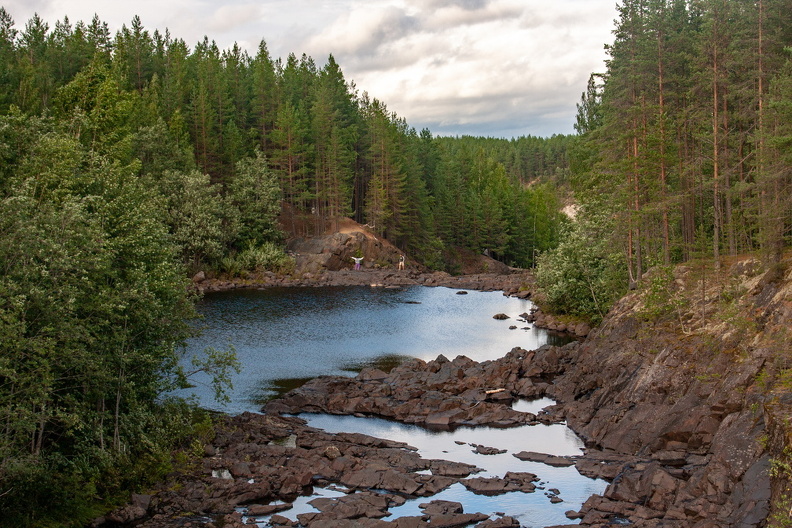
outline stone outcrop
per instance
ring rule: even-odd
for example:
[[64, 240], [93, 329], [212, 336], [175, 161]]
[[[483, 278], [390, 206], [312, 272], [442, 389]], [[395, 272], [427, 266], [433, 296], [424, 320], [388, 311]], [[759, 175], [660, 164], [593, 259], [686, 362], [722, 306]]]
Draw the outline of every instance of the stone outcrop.
[[[295, 258], [295, 266], [297, 273], [310, 273], [315, 274], [324, 271], [336, 271], [350, 268], [353, 262], [352, 257], [362, 255], [364, 259], [361, 266], [365, 269], [370, 269], [386, 267], [392, 269], [396, 269], [402, 252], [386, 240], [377, 237], [367, 230], [362, 228], [351, 232], [340, 232], [327, 235], [308, 238], [296, 238], [289, 241], [286, 248]], [[423, 269], [423, 267], [408, 261], [409, 269]]]
[[[339, 376], [321, 376], [310, 381], [301, 387], [265, 405], [264, 411], [270, 413], [322, 412], [336, 414], [358, 414], [384, 417], [402, 422], [440, 428], [483, 425], [507, 427], [538, 422], [536, 415], [516, 411], [503, 404], [503, 396], [507, 395], [509, 404], [513, 394], [520, 396], [534, 395], [536, 391], [530, 379], [523, 379], [517, 384], [518, 372], [509, 373], [509, 365], [502, 362], [479, 363], [461, 355], [451, 361], [441, 355], [436, 359], [428, 362], [418, 359], [409, 360], [387, 373], [371, 368], [365, 369], [355, 378]], [[499, 390], [503, 384], [515, 390]]]
[[[246, 413], [236, 417], [227, 417], [211, 442], [204, 447], [204, 456], [197, 466], [172, 475], [170, 481], [162, 483], [151, 495], [135, 496], [133, 503], [96, 520], [95, 527], [135, 526], [141, 528], [155, 528], [176, 526], [243, 527], [267, 518], [271, 526], [301, 526], [309, 528], [349, 527], [406, 528], [430, 526], [494, 528], [520, 526], [512, 517], [497, 517], [477, 512], [465, 512], [461, 504], [433, 499], [420, 505], [423, 515], [389, 520], [389, 508], [401, 505], [411, 498], [430, 497], [458, 482], [482, 492], [501, 493], [507, 491], [533, 492], [536, 476], [528, 473], [508, 473], [502, 482], [486, 485], [473, 476], [479, 469], [468, 464], [421, 458], [410, 445], [354, 433], [331, 434], [308, 426], [299, 418]], [[310, 501], [316, 512], [291, 515], [292, 503], [299, 495], [310, 494], [315, 486], [344, 492], [338, 498], [318, 497]]]
[[[512, 473], [500, 478], [480, 478], [470, 466], [422, 459], [407, 446], [361, 435], [331, 434], [307, 428], [301, 420], [277, 416], [283, 412], [321, 412], [372, 415], [435, 427], [565, 422], [585, 440], [587, 451], [579, 457], [559, 457], [527, 452], [514, 454], [519, 458], [575, 467], [583, 474], [610, 482], [604, 494], [589, 498], [580, 510], [566, 512], [583, 526], [627, 525], [650, 528], [763, 528], [769, 518], [788, 519], [792, 460], [788, 448], [792, 436], [789, 388], [788, 329], [792, 320], [792, 273], [757, 273], [758, 267], [739, 263], [686, 297], [689, 309], [680, 310], [676, 301], [663, 317], [650, 316], [639, 290], [622, 299], [585, 341], [527, 351], [517, 347], [498, 360], [479, 363], [464, 357], [411, 360], [388, 372], [368, 368], [354, 378], [323, 376], [266, 405], [266, 414], [228, 418], [230, 427], [207, 446], [200, 474], [183, 475], [179, 492], [166, 485], [150, 497], [111, 514], [107, 520], [136, 523], [147, 528], [169, 525], [165, 520], [191, 512], [216, 519], [225, 526], [242, 526], [237, 507], [249, 512], [270, 512], [312, 487], [333, 485], [356, 493], [339, 500], [316, 502], [319, 512], [299, 517], [303, 526], [476, 526], [480, 528], [519, 525], [512, 518], [484, 519], [450, 504], [427, 502], [422, 516], [386, 520], [387, 509], [406, 497], [428, 497], [458, 481], [476, 493], [501, 493], [511, 490], [532, 491], [533, 475]], [[513, 398], [535, 398], [549, 395], [559, 403], [536, 415], [514, 411], [508, 404]], [[678, 291], [690, 288], [692, 272], [680, 267], [671, 286]], [[274, 526], [295, 526], [286, 509], [270, 518]], [[554, 503], [564, 500], [550, 489], [548, 496]]]
[[[694, 310], [671, 312], [668, 317], [647, 321], [640, 291], [622, 299], [587, 341], [554, 351], [538, 350], [534, 359], [543, 377], [554, 377], [545, 394], [558, 400], [569, 425], [585, 440], [590, 451], [576, 463], [581, 472], [613, 481], [602, 497], [593, 497], [582, 507], [582, 525], [597, 526], [624, 519], [636, 526], [665, 527], [763, 527], [774, 503], [781, 503], [783, 486], [773, 486], [770, 477], [771, 458], [782, 456], [784, 442], [779, 442], [772, 453], [772, 437], [784, 429], [767, 426], [780, 424], [778, 394], [767, 393], [768, 380], [779, 361], [788, 354], [788, 341], [781, 337], [792, 320], [792, 289], [789, 278], [772, 281], [750, 270], [757, 268], [740, 263], [710, 278], [709, 290], [694, 292], [689, 269], [677, 269], [673, 294], [692, 303], [700, 296]], [[732, 297], [731, 306], [724, 306], [724, 292], [746, 292]]]
[[[386, 375], [365, 374], [343, 382], [343, 389], [354, 395], [350, 402], [320, 395], [342, 387], [330, 379], [320, 380], [272, 405], [271, 410], [284, 409], [375, 414], [409, 422], [457, 425], [472, 423], [520, 424], [521, 418], [484, 411], [480, 417], [470, 416], [470, 399], [486, 402], [486, 391], [498, 388], [515, 397], [551, 396], [560, 403], [536, 419], [550, 421], [564, 419], [586, 441], [587, 453], [580, 458], [556, 461], [560, 464], [574, 463], [582, 473], [612, 482], [603, 496], [592, 497], [577, 514], [585, 527], [624, 522], [650, 527], [763, 527], [773, 506], [789, 499], [787, 479], [775, 484], [770, 479], [771, 459], [788, 460], [784, 452], [790, 437], [788, 407], [778, 404], [788, 392], [772, 394], [766, 390], [770, 375], [783, 376], [787, 365], [788, 327], [792, 320], [792, 277], [769, 279], [752, 271], [757, 267], [739, 265], [709, 283], [721, 290], [704, 292], [697, 308], [648, 321], [640, 290], [623, 299], [587, 340], [560, 347], [543, 347], [535, 351], [515, 349], [499, 360], [479, 364], [463, 358], [408, 363]], [[732, 311], [723, 312], [723, 291], [744, 291], [745, 295], [735, 298]], [[675, 284], [682, 289], [686, 277], [679, 276]]]

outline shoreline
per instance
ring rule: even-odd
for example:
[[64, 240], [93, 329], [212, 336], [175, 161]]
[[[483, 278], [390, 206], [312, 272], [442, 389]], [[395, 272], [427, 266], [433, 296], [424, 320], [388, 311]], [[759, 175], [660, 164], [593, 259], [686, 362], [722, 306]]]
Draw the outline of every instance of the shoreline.
[[[509, 273], [480, 273], [454, 276], [444, 272], [425, 272], [414, 270], [366, 269], [357, 271], [350, 269], [293, 275], [280, 275], [270, 272], [252, 274], [246, 278], [222, 279], [197, 277], [193, 279], [193, 287], [201, 294], [231, 291], [239, 289], [259, 289], [285, 287], [343, 287], [362, 286], [390, 288], [415, 286], [444, 287], [461, 290], [487, 291], [502, 291], [505, 296], [530, 300], [537, 289], [532, 270], [512, 268]], [[590, 326], [584, 322], [568, 318], [563, 318], [544, 313], [537, 305], [530, 313], [525, 315], [525, 320], [538, 328], [571, 335], [578, 338], [585, 338], [591, 331]]]
[[197, 276], [193, 280], [194, 288], [203, 293], [225, 291], [248, 288], [287, 287], [354, 286], [390, 287], [397, 286], [435, 286], [484, 291], [503, 291], [505, 295], [529, 299], [535, 288], [535, 283], [531, 270], [514, 269], [509, 273], [483, 273], [454, 276], [444, 272], [423, 272], [414, 270], [365, 269], [361, 270], [343, 269], [334, 271], [327, 270], [317, 273], [308, 272], [300, 274], [284, 275], [271, 272], [256, 273], [244, 278], [205, 278]]

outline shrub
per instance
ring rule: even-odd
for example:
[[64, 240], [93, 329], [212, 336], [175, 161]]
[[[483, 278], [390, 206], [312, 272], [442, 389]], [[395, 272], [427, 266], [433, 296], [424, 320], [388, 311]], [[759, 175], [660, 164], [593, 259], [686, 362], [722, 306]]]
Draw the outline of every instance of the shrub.
[[575, 224], [556, 249], [539, 256], [537, 266], [537, 282], [544, 297], [548, 309], [554, 313], [574, 315], [586, 319], [595, 324], [599, 323], [615, 301], [625, 293], [627, 284], [626, 265], [623, 254], [610, 246], [606, 237], [591, 236], [591, 224]]

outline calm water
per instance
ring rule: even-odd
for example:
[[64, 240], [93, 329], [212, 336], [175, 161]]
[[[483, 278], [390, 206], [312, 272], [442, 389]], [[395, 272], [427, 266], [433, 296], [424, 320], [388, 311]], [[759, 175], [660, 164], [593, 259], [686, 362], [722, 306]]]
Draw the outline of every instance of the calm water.
[[[548, 342], [564, 342], [515, 319], [531, 308], [531, 302], [503, 296], [500, 292], [471, 292], [460, 296], [454, 289], [417, 287], [394, 289], [361, 287], [329, 288], [291, 288], [226, 292], [208, 295], [199, 308], [203, 316], [203, 336], [189, 342], [187, 357], [208, 347], [222, 348], [232, 343], [242, 365], [242, 372], [234, 377], [230, 404], [217, 405], [205, 380], [197, 379], [197, 387], [187, 392], [197, 397], [202, 405], [231, 413], [257, 411], [264, 400], [321, 374], [353, 375], [368, 365], [387, 369], [412, 356], [430, 361], [442, 353], [450, 359], [463, 354], [477, 361], [497, 359], [516, 346], [532, 350]], [[393, 517], [421, 514], [417, 505], [436, 499], [462, 502], [466, 512], [503, 513], [518, 518], [523, 528], [574, 523], [564, 516], [566, 510], [577, 510], [590, 495], [604, 491], [606, 482], [583, 477], [573, 468], [554, 468], [543, 464], [521, 461], [512, 455], [523, 450], [559, 455], [573, 455], [581, 453], [582, 443], [566, 425], [526, 426], [508, 429], [464, 428], [441, 432], [375, 418], [303, 414], [311, 425], [332, 432], [358, 432], [408, 443], [418, 448], [422, 456], [470, 463], [484, 469], [478, 476], [502, 476], [508, 471], [526, 471], [538, 475], [541, 488], [534, 493], [513, 492], [497, 496], [474, 495], [458, 484], [430, 498], [415, 499], [391, 511]], [[280, 513], [293, 520], [302, 512], [315, 511], [307, 502], [318, 496], [337, 496], [340, 491], [317, 489], [313, 497], [300, 497], [291, 510]], [[554, 402], [547, 400], [515, 403], [516, 410], [533, 413]], [[469, 444], [480, 444], [508, 451], [498, 455], [478, 455]], [[552, 504], [546, 492], [555, 487], [564, 503]], [[495, 320], [491, 316], [505, 312], [511, 319]], [[266, 526], [266, 518], [256, 519], [260, 527]]]
[[[481, 468], [482, 472], [471, 476], [502, 477], [509, 471], [535, 473], [540, 480], [534, 493], [513, 492], [494, 496], [476, 495], [458, 483], [430, 498], [418, 498], [391, 510], [392, 517], [422, 515], [418, 505], [433, 500], [447, 500], [463, 503], [465, 512], [490, 514], [504, 512], [518, 519], [523, 527], [540, 527], [573, 523], [564, 515], [567, 510], [578, 510], [589, 496], [603, 492], [607, 482], [587, 478], [579, 474], [574, 467], [557, 468], [538, 463], [519, 460], [512, 455], [524, 450], [563, 456], [580, 455], [583, 445], [579, 438], [567, 427], [562, 424], [525, 426], [506, 429], [484, 427], [470, 428], [459, 428], [453, 431], [431, 432], [417, 426], [397, 423], [375, 418], [302, 414], [311, 426], [322, 428], [329, 432], [357, 432], [404, 442], [418, 448], [418, 452], [426, 459], [441, 459], [469, 463]], [[493, 455], [476, 454], [470, 444], [479, 444], [506, 450], [504, 454]], [[283, 514], [295, 520], [297, 514], [313, 510], [306, 502]], [[551, 489], [557, 489], [563, 502], [552, 504], [547, 493]], [[553, 404], [552, 399], [539, 400], [539, 407]], [[535, 411], [522, 406], [520, 410]]]
[[[233, 378], [232, 402], [224, 406], [215, 403], [205, 378], [196, 377], [194, 393], [203, 406], [231, 413], [258, 410], [262, 401], [278, 393], [295, 387], [307, 379], [325, 374], [352, 375], [368, 365], [387, 369], [410, 357], [433, 359], [442, 353], [450, 359], [464, 354], [477, 361], [500, 358], [517, 345], [530, 350], [548, 342], [548, 333], [534, 329], [524, 330], [529, 324], [516, 321], [517, 317], [531, 308], [531, 302], [503, 296], [500, 292], [471, 292], [460, 296], [455, 289], [418, 287], [399, 289], [360, 287], [291, 288], [237, 291], [209, 294], [201, 304], [203, 335], [189, 342], [187, 358], [209, 346], [220, 349], [232, 344], [242, 365], [242, 372]], [[496, 320], [491, 317], [500, 312], [510, 316], [509, 320]], [[519, 328], [508, 330], [513, 324]]]

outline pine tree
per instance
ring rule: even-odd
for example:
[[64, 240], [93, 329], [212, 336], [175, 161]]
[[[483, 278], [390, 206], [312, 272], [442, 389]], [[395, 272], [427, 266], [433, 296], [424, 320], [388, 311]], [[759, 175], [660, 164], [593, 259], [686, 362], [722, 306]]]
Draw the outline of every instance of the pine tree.
[[15, 43], [17, 32], [14, 28], [14, 20], [4, 7], [0, 6], [0, 63], [5, 64], [4, 68], [0, 69], [0, 114], [4, 114], [8, 111], [10, 104], [14, 101], [14, 97], [18, 84], [18, 75]]
[[265, 42], [262, 40], [259, 45], [258, 51], [251, 65], [253, 79], [252, 94], [252, 102], [254, 121], [259, 147], [266, 156], [270, 154], [270, 135], [274, 128], [274, 124], [277, 117], [279, 97], [275, 67], [271, 58]]
[[143, 27], [141, 19], [137, 15], [133, 17], [130, 29], [124, 24], [116, 36], [114, 46], [114, 63], [123, 78], [127, 80], [129, 87], [141, 92], [153, 73], [153, 58], [154, 44], [148, 31]]

